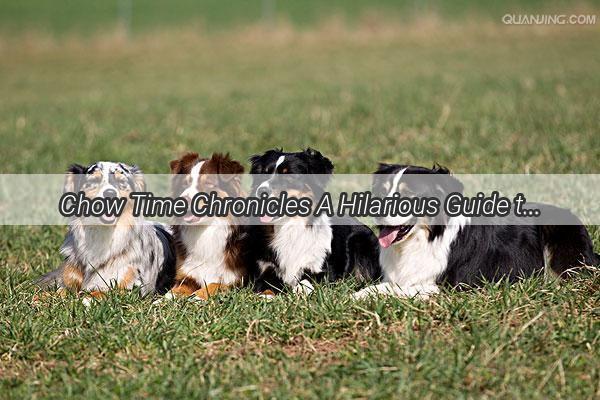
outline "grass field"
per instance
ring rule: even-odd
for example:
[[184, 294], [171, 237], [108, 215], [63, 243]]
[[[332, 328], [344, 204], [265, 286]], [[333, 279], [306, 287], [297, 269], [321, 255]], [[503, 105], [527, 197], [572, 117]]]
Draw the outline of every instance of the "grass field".
[[[168, 173], [168, 161], [186, 151], [227, 151], [244, 162], [249, 155], [276, 146], [292, 150], [312, 145], [333, 159], [338, 173], [369, 173], [379, 161], [445, 164], [457, 172], [600, 173], [600, 26], [509, 27], [487, 18], [446, 19], [432, 13], [400, 23], [380, 14], [369, 14], [348, 27], [339, 18], [323, 19], [307, 28], [285, 23], [270, 27], [252, 24], [212, 33], [194, 26], [164, 27], [140, 32], [128, 39], [118, 29], [83, 37], [72, 33], [59, 36], [25, 30], [0, 36], [0, 173], [61, 173], [69, 163], [108, 159], [138, 163], [148, 173]], [[146, 397], [309, 398], [423, 398], [446, 397], [596, 398], [600, 397], [600, 274], [567, 282], [526, 281], [511, 287], [499, 285], [462, 293], [446, 292], [426, 302], [390, 298], [358, 303], [350, 301], [351, 282], [321, 287], [307, 299], [284, 295], [266, 302], [245, 291], [227, 294], [200, 305], [182, 301], [157, 305], [134, 294], [112, 294], [108, 300], [87, 309], [74, 297], [33, 305], [31, 279], [59, 264], [58, 250], [65, 227], [3, 227], [0, 231], [0, 398], [75, 396], [89, 398]], [[590, 226], [597, 251], [600, 247], [600, 230]]]
[[317, 0], [230, 0], [226, 2], [215, 0], [108, 0], [104, 1], [84, 0], [0, 0], [0, 32], [8, 33], [38, 31], [59, 35], [74, 33], [88, 35], [123, 24], [128, 25], [130, 30], [134, 34], [152, 31], [158, 27], [174, 27], [184, 25], [196, 25], [213, 32], [227, 30], [242, 25], [264, 22], [271, 23], [282, 20], [288, 21], [299, 27], [311, 27], [335, 15], [351, 24], [359, 23], [367, 13], [385, 14], [403, 22], [425, 13], [437, 13], [446, 19], [461, 20], [475, 16], [490, 18], [497, 22], [503, 14], [510, 13], [556, 12], [593, 10], [600, 6], [600, 0], [579, 0], [576, 4], [563, 0], [506, 0], [502, 2], [471, 0], [426, 0], [330, 0], [325, 2]]

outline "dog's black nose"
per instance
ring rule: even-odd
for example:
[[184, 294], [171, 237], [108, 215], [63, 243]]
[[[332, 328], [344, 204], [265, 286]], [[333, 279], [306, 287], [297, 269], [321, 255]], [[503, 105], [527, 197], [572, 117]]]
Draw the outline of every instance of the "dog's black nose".
[[258, 186], [256, 193], [258, 197], [260, 197], [264, 195], [268, 195], [267, 196], [271, 194], [271, 191], [269, 187], [264, 186], [260, 186], [259, 188]]
[[113, 189], [106, 189], [103, 193], [103, 197], [106, 198], [112, 198], [117, 197], [117, 191]]

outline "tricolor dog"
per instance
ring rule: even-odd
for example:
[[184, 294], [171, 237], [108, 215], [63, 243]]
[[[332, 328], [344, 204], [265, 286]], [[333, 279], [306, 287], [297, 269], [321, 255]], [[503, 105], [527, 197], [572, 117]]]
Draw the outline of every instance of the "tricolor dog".
[[[511, 282], [546, 270], [563, 277], [569, 270], [583, 266], [598, 265], [600, 257], [594, 253], [590, 236], [580, 220], [567, 210], [540, 204], [542, 211], [551, 212], [562, 220], [562, 225], [536, 225], [532, 224], [514, 225], [475, 225], [470, 217], [461, 216], [451, 217], [444, 216], [426, 217], [399, 216], [379, 218], [377, 222], [379, 226], [380, 260], [384, 275], [383, 283], [363, 289], [354, 295], [361, 298], [374, 294], [424, 297], [438, 292], [440, 284], [452, 287], [475, 286], [485, 281], [496, 281], [503, 278]], [[373, 193], [379, 197], [393, 196], [396, 192], [405, 197], [420, 196], [435, 196], [441, 199], [452, 193], [462, 193], [464, 186], [443, 167], [435, 166], [431, 169], [418, 166], [381, 164], [373, 177]]]
[[60, 250], [64, 258], [63, 264], [57, 269], [40, 278], [37, 282], [44, 287], [57, 286], [61, 289], [77, 292], [84, 291], [95, 297], [101, 297], [103, 292], [112, 288], [129, 289], [139, 287], [142, 294], [157, 293], [165, 293], [172, 286], [175, 270], [175, 256], [173, 238], [167, 229], [160, 225], [146, 221], [141, 217], [135, 217], [132, 212], [133, 202], [129, 197], [129, 193], [145, 191], [144, 176], [138, 167], [116, 162], [97, 162], [85, 167], [74, 163], [68, 170], [65, 179], [64, 192], [83, 192], [88, 199], [109, 198], [127, 198], [122, 214], [118, 216], [82, 217], [72, 217], [69, 223], [68, 232]]
[[[248, 283], [255, 265], [251, 256], [252, 247], [246, 227], [229, 215], [222, 217], [197, 217], [190, 210], [186, 216], [177, 219], [173, 228], [177, 246], [177, 263], [176, 284], [167, 296], [194, 296], [199, 299], [206, 299], [217, 292]], [[179, 159], [171, 161], [172, 185], [174, 195], [186, 198], [190, 203], [198, 193], [216, 192], [219, 197], [239, 197], [244, 195], [241, 186], [241, 175], [244, 170], [242, 165], [227, 155], [215, 153], [209, 158], [200, 157], [197, 153], [188, 153]]]
[[[313, 291], [311, 281], [329, 280], [334, 281], [353, 274], [363, 280], [377, 280], [381, 272], [378, 261], [379, 251], [376, 237], [371, 230], [354, 219], [334, 218], [322, 214], [316, 217], [286, 216], [276, 217], [264, 216], [259, 219], [264, 225], [254, 228], [263, 234], [263, 251], [258, 260], [260, 277], [257, 281], [258, 289], [281, 289], [283, 285], [288, 285], [296, 291], [307, 292]], [[319, 152], [310, 148], [299, 152], [285, 152], [275, 149], [251, 157], [251, 172], [253, 176], [252, 193], [256, 196], [279, 196], [284, 190], [288, 195], [298, 198], [307, 197], [313, 199], [313, 204], [320, 198], [331, 176], [334, 167], [331, 161]], [[261, 237], [256, 233], [253, 237]]]

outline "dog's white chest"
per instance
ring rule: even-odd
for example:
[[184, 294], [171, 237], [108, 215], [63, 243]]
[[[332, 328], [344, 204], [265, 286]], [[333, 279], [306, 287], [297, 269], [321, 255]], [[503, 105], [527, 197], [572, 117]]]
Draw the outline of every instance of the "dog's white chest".
[[413, 235], [400, 243], [380, 251], [380, 261], [383, 271], [385, 281], [394, 283], [403, 286], [435, 284], [436, 280], [447, 268], [451, 245], [458, 235], [463, 226], [469, 222], [469, 218], [457, 217], [450, 220], [451, 224], [447, 226], [443, 234], [430, 242], [428, 231], [422, 227], [417, 227]]
[[297, 285], [301, 278], [303, 273], [307, 272], [318, 273], [322, 272], [324, 263], [326, 258], [331, 252], [332, 232], [331, 225], [322, 223], [310, 226], [303, 225], [295, 221], [275, 227], [274, 236], [271, 244], [275, 252], [279, 266], [279, 274], [281, 279], [287, 284], [293, 286]]
[[437, 277], [443, 272], [447, 265], [447, 256], [428, 241], [424, 233], [422, 238], [418, 233], [417, 237], [413, 238], [405, 244], [404, 243], [400, 246], [383, 249], [380, 254], [380, 260], [386, 281], [393, 282], [403, 286], [415, 285], [429, 283], [434, 283]]
[[122, 227], [96, 227], [92, 226], [81, 230], [79, 242], [81, 253], [85, 258], [84, 266], [94, 269], [102, 267], [105, 263], [124, 251], [130, 239], [130, 231]]
[[184, 235], [184, 243], [187, 252], [187, 256], [181, 267], [182, 272], [195, 280], [202, 286], [212, 283], [218, 283], [226, 285], [236, 284], [238, 277], [227, 267], [225, 257], [225, 250], [231, 229], [228, 224], [215, 224], [213, 225], [193, 227]]
[[[156, 272], [151, 265], [145, 265], [140, 259], [141, 249], [140, 237], [144, 234], [142, 229], [133, 230], [126, 226], [107, 227], [103, 226], [85, 226], [77, 225], [71, 227], [71, 233], [75, 239], [73, 244], [61, 249], [62, 254], [82, 267], [83, 279], [81, 286], [81, 290], [105, 290], [127, 281], [126, 287], [144, 285], [143, 291], [153, 291]], [[142, 276], [138, 273], [140, 268], [145, 271], [147, 276]]]

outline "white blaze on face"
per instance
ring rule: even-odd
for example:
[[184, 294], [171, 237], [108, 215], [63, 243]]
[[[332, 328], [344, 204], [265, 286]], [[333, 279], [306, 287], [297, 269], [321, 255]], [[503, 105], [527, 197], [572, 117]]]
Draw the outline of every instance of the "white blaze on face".
[[[120, 192], [117, 184], [116, 183], [115, 175], [117, 172], [126, 175], [131, 175], [125, 168], [123, 164], [112, 162], [102, 161], [104, 162], [98, 162], [90, 167], [87, 172], [90, 173], [96, 170], [99, 170], [101, 175], [101, 180], [98, 185], [98, 189], [95, 196], [98, 197], [105, 197], [108, 193], [109, 189], [112, 193], [111, 196], [115, 194], [120, 198]], [[113, 215], [113, 216], [104, 215], [100, 217], [100, 221], [104, 224], [112, 224], [116, 221], [117, 217]]]
[[[270, 180], [276, 175], [278, 167], [283, 163], [285, 159], [285, 155], [280, 155], [282, 156], [279, 156], [275, 164], [275, 166], [270, 179], [266, 180], [257, 187], [256, 192], [256, 196], [260, 192], [262, 188], [269, 188], [270, 186]], [[270, 216], [265, 215], [260, 217], [260, 221], [264, 223], [268, 223], [272, 222], [274, 218]]]
[[399, 183], [403, 175], [407, 168], [404, 168], [395, 174], [390, 190], [387, 195], [386, 197], [390, 197], [394, 194], [393, 193], [397, 191]]
[[285, 158], [285, 156], [283, 155], [281, 155], [276, 162], [274, 172], [273, 170], [273, 174], [275, 174], [278, 167], [284, 162]]
[[[277, 160], [272, 174], [271, 177], [273, 177], [277, 172], [277, 168], [283, 163], [285, 159], [285, 155], [281, 155]], [[271, 185], [269, 183], [270, 179], [266, 180], [257, 187], [256, 194], [258, 194], [261, 188], [267, 188]]]
[[189, 187], [184, 190], [181, 195], [183, 197], [189, 197], [191, 200], [198, 192], [197, 188], [200, 175], [200, 171], [205, 161], [201, 161], [194, 166], [190, 172], [190, 175], [192, 179]]
[[114, 189], [118, 194], [118, 188], [112, 184], [111, 185], [110, 178], [111, 174], [114, 175], [118, 171], [122, 173], [126, 173], [123, 169], [118, 163], [112, 162], [102, 161], [104, 162], [98, 162], [87, 171], [89, 172], [96, 167], [100, 169], [102, 176], [102, 182], [100, 183], [100, 187], [98, 191], [100, 197], [107, 189]]
[[[387, 216], [376, 219], [379, 225], [396, 226], [403, 225], [412, 219], [412, 216], [398, 216]], [[403, 168], [395, 174], [391, 182], [391, 186], [388, 191], [386, 197], [392, 197], [398, 190], [402, 177], [405, 172], [407, 168]]]

